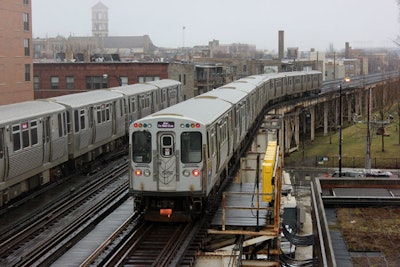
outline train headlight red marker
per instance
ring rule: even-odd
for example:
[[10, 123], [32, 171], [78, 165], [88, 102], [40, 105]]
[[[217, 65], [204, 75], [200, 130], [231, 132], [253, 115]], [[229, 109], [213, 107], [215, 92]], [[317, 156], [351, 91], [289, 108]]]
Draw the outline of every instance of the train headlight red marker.
[[145, 169], [144, 171], [141, 169], [135, 169], [134, 172], [135, 176], [140, 176], [145, 175], [143, 176], [149, 177], [151, 175], [151, 171], [149, 169]]
[[195, 169], [191, 171], [189, 169], [185, 169], [185, 171], [184, 169], [182, 173], [185, 177], [189, 177], [190, 175], [191, 173], [192, 175], [192, 176], [196, 177], [200, 176], [200, 170], [196, 169]]
[[200, 176], [200, 170], [196, 169], [195, 168], [192, 172], [193, 176], [197, 177]]

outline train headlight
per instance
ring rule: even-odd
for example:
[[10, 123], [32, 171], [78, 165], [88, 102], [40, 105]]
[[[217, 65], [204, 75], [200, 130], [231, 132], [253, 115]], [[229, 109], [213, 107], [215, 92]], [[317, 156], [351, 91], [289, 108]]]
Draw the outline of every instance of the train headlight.
[[190, 173], [190, 171], [189, 170], [185, 170], [184, 169], [183, 174], [185, 177], [189, 177]]
[[142, 175], [142, 171], [143, 170], [138, 169], [134, 170], [135, 177], [136, 176], [141, 176]]
[[185, 177], [189, 177], [191, 175], [195, 177], [201, 176], [200, 175], [200, 170], [196, 169], [195, 169], [190, 172], [190, 170], [186, 169], [184, 171], [183, 169], [183, 174]]
[[144, 176], [149, 177], [151, 173], [149, 169], [145, 169], [147, 170], [144, 170]]

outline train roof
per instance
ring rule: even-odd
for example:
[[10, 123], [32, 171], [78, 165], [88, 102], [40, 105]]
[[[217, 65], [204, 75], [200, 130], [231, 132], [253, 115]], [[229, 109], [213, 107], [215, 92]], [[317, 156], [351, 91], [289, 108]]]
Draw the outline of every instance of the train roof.
[[143, 83], [139, 83], [135, 84], [127, 85], [123, 86], [115, 87], [109, 89], [110, 91], [119, 92], [125, 95], [130, 96], [138, 94], [146, 93], [148, 92], [157, 90], [157, 86], [149, 84]]
[[6, 105], [0, 105], [0, 124], [1, 124], [32, 118], [65, 110], [65, 107], [59, 104], [50, 102], [42, 101], [28, 101]]
[[169, 79], [162, 79], [157, 81], [145, 82], [148, 84], [154, 85], [158, 87], [167, 87], [172, 86], [179, 85], [182, 83], [180, 82], [175, 80]]
[[263, 74], [263, 76], [270, 78], [278, 78], [283, 77], [294, 76], [310, 74], [321, 74], [321, 72], [319, 71], [314, 70], [310, 70], [308, 71], [299, 71], [287, 72], [275, 73]]
[[235, 104], [239, 102], [247, 96], [248, 94], [244, 92], [239, 90], [235, 90], [235, 88], [232, 88], [228, 87], [226, 88], [218, 88], [208, 92], [195, 97], [195, 98], [199, 98], [207, 96], [214, 96], [224, 100], [230, 103]]
[[236, 81], [243, 82], [247, 82], [256, 85], [258, 85], [262, 83], [269, 78], [263, 75], [253, 75], [251, 76], [245, 77], [238, 80]]
[[244, 79], [242, 80], [238, 80], [225, 85], [221, 87], [218, 88], [221, 89], [234, 89], [242, 91], [247, 93], [251, 93], [253, 91], [257, 88], [255, 84]]
[[80, 93], [72, 94], [60, 96], [47, 99], [49, 101], [55, 102], [74, 108], [80, 107], [84, 106], [98, 103], [102, 103], [106, 101], [114, 100], [122, 97], [121, 93], [103, 89], [98, 89], [100, 90], [96, 90]]
[[210, 97], [196, 98], [192, 98], [186, 101], [177, 104], [157, 112], [142, 119], [145, 119], [163, 117], [188, 118], [202, 123], [206, 125], [210, 124], [216, 120], [228, 110], [233, 106], [229, 103], [217, 97], [209, 96]]

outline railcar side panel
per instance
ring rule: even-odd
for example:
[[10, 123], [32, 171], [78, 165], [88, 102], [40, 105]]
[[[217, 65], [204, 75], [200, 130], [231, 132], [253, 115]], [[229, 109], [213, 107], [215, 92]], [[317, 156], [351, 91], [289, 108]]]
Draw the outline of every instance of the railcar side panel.
[[[4, 182], [5, 178], [6, 169], [7, 163], [7, 157], [6, 152], [7, 150], [5, 146], [4, 127], [0, 127], [0, 184]], [[0, 205], [2, 201], [0, 196]]]

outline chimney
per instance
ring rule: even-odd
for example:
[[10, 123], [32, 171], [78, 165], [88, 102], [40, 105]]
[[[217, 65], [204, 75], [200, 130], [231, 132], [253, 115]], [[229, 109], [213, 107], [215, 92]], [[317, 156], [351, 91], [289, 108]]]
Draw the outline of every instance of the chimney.
[[278, 47], [279, 59], [283, 59], [284, 57], [284, 31], [280, 30], [278, 34], [278, 43], [279, 41]]

